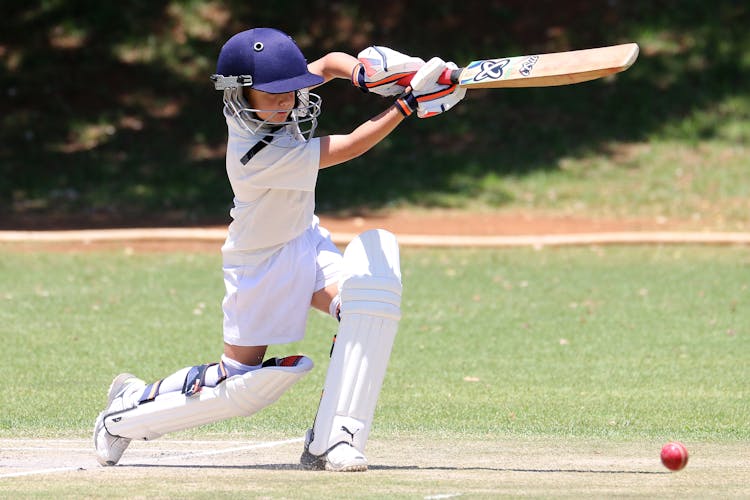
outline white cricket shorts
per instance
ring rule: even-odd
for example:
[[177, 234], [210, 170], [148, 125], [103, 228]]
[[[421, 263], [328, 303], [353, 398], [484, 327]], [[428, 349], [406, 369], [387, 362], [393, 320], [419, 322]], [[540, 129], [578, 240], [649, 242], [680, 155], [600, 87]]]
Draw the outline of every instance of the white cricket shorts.
[[223, 268], [226, 293], [222, 303], [224, 316], [223, 330], [225, 343], [241, 346], [256, 346], [296, 342], [304, 337], [308, 313], [313, 293], [334, 283], [338, 282], [342, 258], [341, 254], [331, 239], [328, 231], [314, 223], [310, 228], [268, 258], [259, 263], [238, 264], [236, 259], [230, 263], [225, 260]]

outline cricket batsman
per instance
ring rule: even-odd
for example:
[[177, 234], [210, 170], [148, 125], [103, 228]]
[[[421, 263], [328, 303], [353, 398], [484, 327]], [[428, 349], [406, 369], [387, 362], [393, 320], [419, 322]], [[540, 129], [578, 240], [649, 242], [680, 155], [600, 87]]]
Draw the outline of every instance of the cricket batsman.
[[[217, 362], [187, 367], [150, 384], [126, 372], [117, 376], [109, 387], [107, 407], [97, 417], [93, 437], [98, 461], [103, 465], [116, 465], [132, 439], [152, 440], [168, 433], [229, 418], [250, 415], [271, 404], [314, 367], [311, 359], [301, 355], [266, 359], [267, 346], [300, 341], [305, 334], [307, 313], [310, 306], [331, 314], [339, 325], [317, 413], [307, 433], [300, 461], [304, 469], [338, 471], [366, 471], [365, 447], [399, 321], [402, 288], [398, 245], [393, 234], [377, 229], [358, 235], [341, 254], [314, 213], [314, 192], [319, 170], [356, 158], [375, 146], [415, 111], [420, 118], [435, 116], [457, 105], [466, 92], [455, 84], [437, 84], [438, 75], [457, 66], [435, 57], [428, 62], [382, 47], [368, 47], [356, 57], [334, 51], [309, 64], [293, 40], [282, 31], [256, 27], [236, 34], [221, 47], [212, 84], [223, 94], [223, 113], [228, 129], [226, 169], [234, 196], [227, 238], [222, 248], [225, 295], [222, 302], [224, 351]], [[322, 99], [310, 90], [335, 78], [346, 78], [359, 89], [395, 99], [385, 110], [347, 134], [314, 137]], [[416, 72], [409, 88], [397, 81]]]

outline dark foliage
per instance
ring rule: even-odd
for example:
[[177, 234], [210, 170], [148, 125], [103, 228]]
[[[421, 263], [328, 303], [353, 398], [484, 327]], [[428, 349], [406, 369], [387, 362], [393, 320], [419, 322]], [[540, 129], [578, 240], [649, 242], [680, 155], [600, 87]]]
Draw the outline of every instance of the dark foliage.
[[[223, 170], [225, 127], [220, 114], [220, 98], [207, 81], [221, 44], [235, 32], [254, 26], [275, 26], [293, 35], [310, 61], [334, 49], [355, 54], [370, 44], [385, 45], [426, 58], [438, 55], [461, 65], [473, 59], [593, 47], [649, 38], [636, 65], [617, 79], [556, 88], [471, 92], [463, 104], [449, 114], [428, 120], [412, 119], [376, 149], [349, 164], [322, 172], [319, 182], [318, 207], [327, 211], [382, 207], [394, 202], [430, 203], [432, 193], [463, 191], [470, 198], [476, 187], [455, 177], [478, 179], [492, 171], [499, 175], [554, 168], [558, 157], [595, 149], [609, 141], [640, 141], [659, 131], [663, 124], [709, 106], [728, 95], [748, 93], [750, 6], [738, 0], [572, 1], [562, 2], [505, 0], [339, 2], [286, 0], [282, 2], [133, 0], [126, 2], [32, 0], [25, 2], [5, 2], [0, 27], [0, 117], [0, 226], [13, 227], [28, 213], [75, 213], [94, 223], [97, 218], [148, 221], [150, 216], [175, 223], [225, 219], [231, 195]], [[340, 80], [320, 89], [326, 106], [320, 124], [321, 133], [346, 132], [388, 104], [377, 96], [364, 96]], [[509, 193], [490, 202], [501, 204], [514, 196]]]

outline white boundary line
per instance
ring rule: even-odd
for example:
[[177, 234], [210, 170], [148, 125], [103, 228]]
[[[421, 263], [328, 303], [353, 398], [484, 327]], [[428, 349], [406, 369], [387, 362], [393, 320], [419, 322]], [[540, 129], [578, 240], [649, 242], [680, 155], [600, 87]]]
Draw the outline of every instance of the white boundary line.
[[[255, 443], [243, 446], [200, 452], [192, 452], [156, 457], [150, 460], [157, 463], [169, 460], [181, 460], [189, 458], [211, 456], [266, 448], [270, 448], [283, 445], [303, 442], [304, 438], [299, 437], [285, 440]], [[39, 469], [0, 474], [0, 479], [59, 473], [81, 470], [86, 470], [85, 466], [69, 466], [63, 467]], [[41, 451], [70, 451], [70, 449], [44, 446], [34, 447], [27, 446], [18, 448], [8, 447], [3, 447], [2, 451], [10, 451], [17, 450], [30, 451], [34, 450]], [[105, 470], [107, 467], [99, 467], [93, 470]], [[123, 466], [134, 465], [127, 463], [122, 463]], [[169, 451], [160, 448], [161, 452]], [[82, 451], [76, 447], [75, 451]], [[91, 452], [93, 456], [93, 448]]]
[[[468, 246], [483, 247], [514, 247], [529, 246], [534, 247], [584, 245], [633, 244], [703, 244], [726, 245], [750, 245], [750, 233], [736, 232], [690, 232], [652, 231], [650, 232], [607, 232], [537, 235], [519, 235], [491, 236], [397, 234], [398, 243], [407, 246], [440, 247], [464, 247]], [[204, 241], [223, 242], [227, 234], [225, 228], [156, 228], [44, 231], [0, 231], [0, 243], [77, 243], [88, 244], [100, 242], [157, 241]], [[333, 233], [332, 238], [335, 244], [346, 244], [355, 238], [355, 233]]]
[[35, 475], [48, 474], [66, 472], [74, 471], [83, 469], [83, 467], [75, 466], [70, 467], [54, 468], [42, 469], [27, 471], [12, 473], [4, 474], [0, 475], [0, 479], [20, 477]]
[[53, 452], [53, 451], [76, 452], [91, 452], [92, 448], [91, 447], [85, 448], [65, 448], [49, 446], [22, 446], [17, 447], [0, 447], [0, 452], [27, 451], [48, 451]]

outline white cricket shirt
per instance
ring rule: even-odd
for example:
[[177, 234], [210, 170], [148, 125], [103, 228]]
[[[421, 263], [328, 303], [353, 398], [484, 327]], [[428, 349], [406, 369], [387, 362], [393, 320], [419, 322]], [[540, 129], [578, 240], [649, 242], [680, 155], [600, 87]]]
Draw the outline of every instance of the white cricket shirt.
[[314, 191], [319, 170], [320, 148], [320, 138], [314, 138], [307, 142], [293, 137], [291, 132], [289, 136], [276, 138], [243, 165], [241, 160], [258, 141], [259, 137], [241, 129], [232, 119], [227, 119], [228, 129], [226, 168], [234, 195], [234, 206], [230, 212], [232, 218], [225, 243], [222, 248], [225, 264], [238, 265], [258, 263], [272, 255], [286, 243], [294, 239], [311, 226], [314, 217], [315, 197]]

